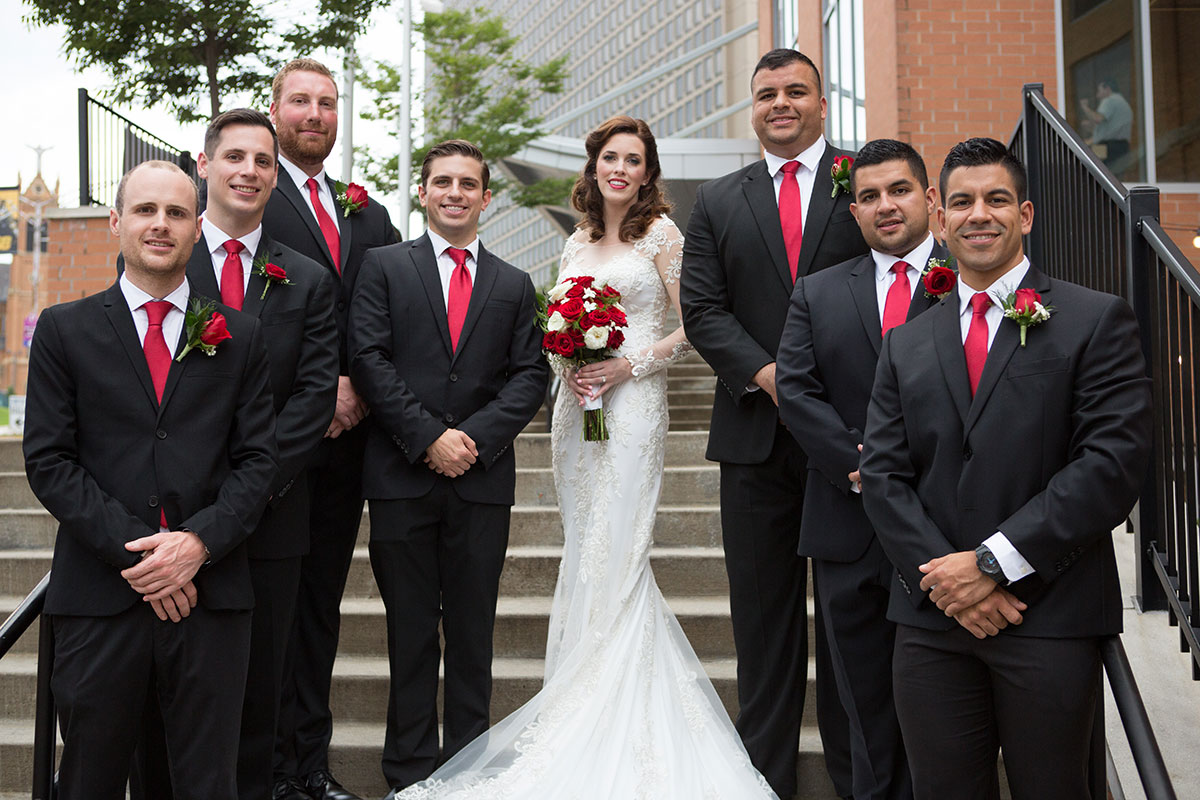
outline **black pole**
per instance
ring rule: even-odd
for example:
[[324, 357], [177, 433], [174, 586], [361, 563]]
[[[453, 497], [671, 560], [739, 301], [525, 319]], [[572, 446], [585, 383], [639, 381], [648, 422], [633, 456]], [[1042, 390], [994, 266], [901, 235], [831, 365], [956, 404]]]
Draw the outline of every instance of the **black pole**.
[[[1023, 86], [1023, 107], [1024, 159], [1028, 180], [1028, 198], [1033, 201], [1035, 211], [1040, 208], [1043, 201], [1043, 169], [1041, 147], [1040, 115], [1032, 100], [1034, 94], [1043, 94], [1044, 85], [1040, 83], [1030, 83]], [[1028, 237], [1027, 255], [1032, 263], [1044, 268], [1045, 260], [1042, 226], [1034, 225]]]
[[39, 632], [35, 728], [34, 733], [32, 799], [37, 800], [52, 800], [54, 796], [54, 772], [56, 741], [56, 712], [50, 684], [54, 654], [53, 632], [49, 616], [42, 614]]
[[1101, 638], [1100, 644], [1101, 654], [1108, 679], [1146, 796], [1150, 800], [1178, 800], [1176, 795], [1123, 646], [1118, 635]]
[[79, 170], [79, 187], [80, 207], [86, 207], [92, 205], [90, 190], [89, 139], [88, 118], [88, 109], [89, 97], [86, 89], [80, 88], [78, 92], [78, 122]]

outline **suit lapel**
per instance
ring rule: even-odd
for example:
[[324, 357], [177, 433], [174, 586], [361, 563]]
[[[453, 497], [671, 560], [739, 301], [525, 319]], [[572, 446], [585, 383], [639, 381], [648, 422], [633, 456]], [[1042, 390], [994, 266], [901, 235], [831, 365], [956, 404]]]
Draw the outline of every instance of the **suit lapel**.
[[961, 335], [959, 316], [959, 300], [957, 290], [939, 303], [937, 307], [928, 312], [934, 316], [933, 325], [933, 336], [938, 359], [948, 389], [961, 420], [965, 422], [971, 407], [970, 387]]
[[494, 257], [481, 244], [478, 249], [479, 257], [476, 267], [467, 314], [459, 338], [457, 348], [454, 353], [454, 358], [463, 351], [468, 338], [480, 316], [494, 286], [497, 275], [497, 266], [494, 262]]
[[331, 195], [335, 200], [335, 210], [340, 219], [335, 219], [335, 224], [339, 229], [339, 253], [338, 270], [339, 274], [344, 270], [347, 263], [352, 240], [353, 220], [362, 210], [348, 216], [339, 209], [336, 201], [338, 194], [337, 183], [326, 174], [326, 181]]
[[282, 180], [277, 181], [277, 189], [293, 206], [299, 219], [303, 222], [313, 237], [315, 243], [325, 262], [326, 266], [333, 270], [335, 275], [339, 274], [329, 255], [329, 248], [320, 229], [314, 214], [309, 208], [299, 189], [289, 175], [285, 174]]
[[193, 248], [187, 267], [187, 276], [192, 293], [209, 297], [213, 299], [219, 300], [221, 295], [214, 268], [210, 248], [203, 234], [200, 239]]
[[453, 358], [454, 352], [450, 341], [446, 305], [435, 255], [432, 244], [427, 234], [423, 235], [414, 241], [409, 251], [410, 257], [426, 294], [436, 327], [441, 337], [447, 355]]
[[[193, 350], [181, 361], [176, 360], [187, 342], [188, 334], [185, 315], [185, 321], [181, 329], [179, 338], [176, 343], [161, 402], [158, 407], [158, 414], [160, 418], [169, 403], [182, 374], [186, 370], [194, 357], [200, 357], [204, 355], [198, 350]], [[199, 300], [201, 304], [205, 303], [208, 299], [197, 294], [194, 289], [190, 291], [187, 307], [190, 308], [193, 300]]]
[[798, 259], [797, 276], [807, 275], [818, 250], [836, 201], [831, 195], [833, 186], [830, 174], [834, 157], [844, 154], [827, 143], [824, 153], [817, 167], [813, 187], [805, 217], [801, 250]]
[[[1002, 318], [995, 337], [989, 350], [977, 390], [964, 426], [964, 435], [968, 434], [980, 416], [1000, 378], [1019, 345], [1019, 325], [1012, 321]], [[1043, 296], [1043, 304], [1049, 304], [1049, 280], [1043, 273], [1031, 266], [1018, 288], [1033, 287]]]
[[115, 283], [107, 292], [105, 298], [105, 312], [117, 338], [126, 352], [135, 373], [151, 406], [157, 408], [158, 403], [144, 352], [138, 336], [128, 304], [119, 286]]
[[882, 334], [878, 305], [875, 268], [873, 257], [869, 254], [859, 259], [846, 282], [852, 296], [865, 333], [877, 357], [880, 353]]
[[747, 173], [742, 184], [742, 189], [765, 243], [776, 272], [790, 296], [793, 283], [788, 263], [779, 215], [778, 204], [775, 196], [773, 180], [766, 168], [765, 161], [758, 161]]
[[[919, 277], [918, 284], [913, 295], [905, 321], [910, 321], [938, 303], [937, 297], [927, 296], [923, 283]], [[949, 257], [948, 251], [936, 241], [924, 269], [919, 270], [923, 273], [928, 267], [930, 261]]]
[[[266, 279], [261, 275], [257, 274], [252, 265], [252, 268], [243, 303], [243, 312], [259, 318], [270, 299], [271, 292], [278, 291], [278, 287], [273, 287], [267, 292], [267, 296], [263, 298], [263, 291], [267, 284]], [[278, 257], [279, 249], [263, 228], [258, 246], [252, 260], [252, 264], [267, 263]]]

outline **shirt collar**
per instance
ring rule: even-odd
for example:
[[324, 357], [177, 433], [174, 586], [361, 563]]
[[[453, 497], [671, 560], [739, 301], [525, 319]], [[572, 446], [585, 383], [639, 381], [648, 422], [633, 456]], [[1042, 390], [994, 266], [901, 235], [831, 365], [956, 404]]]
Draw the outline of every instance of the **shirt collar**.
[[178, 310], [186, 313], [187, 302], [190, 295], [190, 290], [186, 275], [181, 284], [164, 298], [155, 298], [133, 284], [127, 273], [123, 271], [119, 280], [119, 285], [131, 312], [148, 302], [160, 299], [168, 301]]
[[[297, 188], [305, 192], [308, 191], [306, 184], [310, 176], [306, 173], [298, 166], [291, 162], [280, 152], [278, 160], [279, 164], [287, 174], [291, 177]], [[316, 179], [319, 192], [327, 191], [326, 174], [324, 167], [318, 174], [312, 177]]]
[[790, 161], [799, 161], [805, 169], [815, 172], [816, 168], [824, 154], [827, 143], [822, 135], [817, 141], [794, 158], [784, 158], [768, 152], [764, 152], [764, 157], [769, 174], [774, 178], [786, 163]]
[[877, 281], [882, 281], [887, 277], [895, 263], [902, 260], [919, 273], [923, 272], [932, 252], [934, 241], [931, 232], [925, 239], [908, 253], [903, 256], [888, 255], [872, 249], [871, 254], [875, 265]]
[[[992, 298], [994, 303], [998, 306], [998, 298], [1003, 299], [1016, 290], [1024, 279], [1030, 267], [1030, 262], [1026, 256], [1017, 265], [998, 278], [984, 290]], [[969, 308], [971, 299], [978, 290], [968, 286], [960, 279], [957, 283], [960, 302], [960, 317]]]
[[224, 243], [229, 240], [235, 238], [240, 241], [252, 259], [257, 250], [262, 234], [262, 228], [261, 224], [249, 233], [241, 237], [231, 237], [220, 229], [205, 216], [202, 220], [202, 232], [209, 249], [211, 256], [219, 253], [223, 258], [225, 254]]
[[[431, 229], [427, 229], [427, 234], [434, 248], [435, 257], [440, 257], [445, 253], [446, 249], [454, 246], [441, 236]], [[479, 239], [477, 235], [476, 238], [464, 248], [459, 248], [467, 250], [470, 254], [472, 262], [478, 263]]]

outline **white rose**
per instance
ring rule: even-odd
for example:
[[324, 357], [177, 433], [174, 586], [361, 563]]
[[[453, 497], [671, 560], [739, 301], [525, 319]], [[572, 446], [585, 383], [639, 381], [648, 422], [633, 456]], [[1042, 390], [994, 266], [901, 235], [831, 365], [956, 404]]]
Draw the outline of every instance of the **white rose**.
[[584, 344], [588, 349], [597, 350], [604, 349], [608, 340], [609, 333], [607, 327], [595, 326], [584, 332]]
[[549, 318], [547, 322], [547, 330], [551, 332], [558, 332], [563, 330], [567, 325], [565, 318], [556, 310]]
[[550, 302], [559, 302], [564, 298], [569, 287], [568, 283], [558, 283], [548, 292], [547, 297]]

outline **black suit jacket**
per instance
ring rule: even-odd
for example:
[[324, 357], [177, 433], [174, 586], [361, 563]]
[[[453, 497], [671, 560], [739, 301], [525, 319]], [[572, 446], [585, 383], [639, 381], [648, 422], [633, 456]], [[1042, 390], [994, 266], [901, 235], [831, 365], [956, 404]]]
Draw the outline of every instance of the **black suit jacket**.
[[194, 576], [201, 604], [214, 609], [246, 609], [254, 606], [244, 542], [257, 522], [276, 474], [274, 420], [269, 391], [266, 350], [258, 320], [222, 306], [232, 338], [220, 343], [211, 358], [196, 350], [171, 365], [160, 407], [130, 311], [118, 284], [104, 292], [42, 311], [31, 348], [24, 450], [30, 487], [59, 523], [45, 611], [52, 614], [103, 616], [120, 613], [142, 598], [119, 574], [140, 558], [124, 548], [124, 543], [158, 532], [161, 507], [171, 528], [195, 530], [211, 553], [211, 563]]
[[[264, 229], [276, 241], [310, 258], [327, 269], [335, 285], [335, 316], [340, 346], [340, 375], [349, 375], [349, 355], [347, 349], [348, 316], [355, 285], [367, 249], [395, 243], [398, 239], [386, 208], [371, 199], [363, 209], [347, 216], [339, 209], [341, 272], [334, 264], [316, 219], [290, 176], [281, 168], [277, 184], [268, 201], [263, 218]], [[337, 195], [334, 183], [327, 175], [326, 180], [331, 192]]]
[[[285, 268], [289, 284], [273, 284], [262, 297], [266, 282], [262, 276], [251, 273], [242, 311], [260, 320], [269, 359], [270, 383], [276, 420], [279, 473], [270, 490], [271, 500], [247, 546], [249, 557], [281, 559], [304, 555], [308, 549], [308, 482], [301, 478], [331, 419], [335, 406], [338, 372], [337, 333], [333, 315], [334, 285], [329, 273], [314, 261], [271, 239], [264, 229], [253, 262], [267, 261]], [[193, 292], [217, 299], [221, 296], [208, 245], [203, 235], [193, 250], [186, 272]]]
[[456, 351], [451, 350], [446, 309], [433, 247], [427, 234], [417, 239], [374, 250], [366, 256], [354, 298], [350, 332], [352, 379], [372, 409], [374, 424], [368, 436], [364, 473], [364, 496], [374, 499], [419, 498], [433, 486], [436, 475], [423, 461], [425, 450], [450, 426], [466, 432], [478, 446], [478, 460], [465, 474], [452, 480], [459, 497], [470, 502], [513, 504], [516, 470], [511, 444], [542, 404], [549, 371], [541, 352], [542, 334], [536, 323], [535, 293], [529, 276], [480, 247], [467, 314]]
[[[707, 455], [711, 460], [748, 464], [761, 463], [771, 450], [779, 417], [775, 405], [765, 392], [747, 392], [746, 387], [759, 369], [775, 360], [793, 288], [772, 180], [763, 160], [701, 186], [689, 221], [684, 244], [680, 295], [685, 329], [689, 340], [716, 372], [720, 385], [715, 395]], [[833, 200], [830, 170], [836, 156], [853, 154], [827, 146], [817, 170], [808, 209], [797, 273], [798, 277], [830, 267], [869, 250], [849, 209], [850, 197], [843, 191]]]
[[[848, 474], [858, 468], [869, 400], [882, 340], [875, 265], [871, 253], [798, 280], [779, 347], [776, 377], [780, 417], [807, 455], [809, 474], [800, 531], [799, 554], [839, 562], [855, 561], [865, 553], [875, 535], [862, 506], [861, 495], [851, 490]], [[918, 284], [909, 307], [909, 321], [935, 304]], [[935, 242], [930, 258], [946, 258], [949, 252]]]
[[957, 624], [937, 609], [920, 589], [918, 565], [947, 553], [971, 550], [1000, 530], [1037, 572], [1011, 585], [1011, 591], [1029, 604], [1023, 624], [1007, 628], [1001, 635], [1068, 637], [1112, 634], [1121, 631], [1122, 611], [1111, 531], [1126, 518], [1142, 483], [1151, 445], [1151, 398], [1134, 315], [1124, 300], [1051, 278], [1031, 267], [1021, 286], [1035, 288], [1053, 310], [1050, 319], [1028, 329], [1027, 346], [1019, 347], [1019, 326], [1003, 319], [990, 349], [975, 397], [971, 397], [962, 342], [957, 291], [913, 321], [892, 331], [883, 344], [868, 414], [861, 470], [865, 509], [897, 572], [888, 616], [898, 622], [929, 629], [946, 629]]

